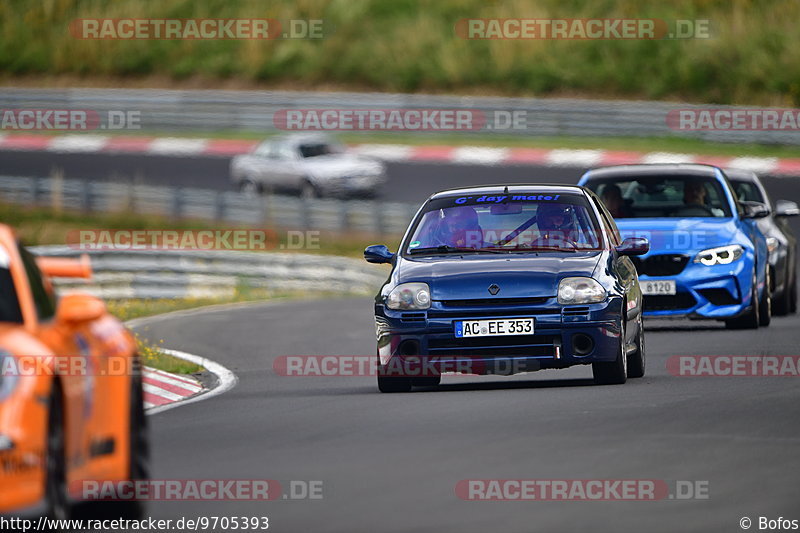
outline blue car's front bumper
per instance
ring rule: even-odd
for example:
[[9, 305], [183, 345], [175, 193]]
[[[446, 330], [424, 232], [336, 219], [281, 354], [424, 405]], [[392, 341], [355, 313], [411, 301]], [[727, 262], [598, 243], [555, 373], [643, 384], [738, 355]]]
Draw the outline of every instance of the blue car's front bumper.
[[640, 283], [652, 281], [674, 280], [676, 285], [676, 295], [644, 295], [644, 317], [685, 317], [703, 319], [727, 319], [735, 317], [746, 311], [752, 304], [753, 265], [751, 259], [746, 257], [727, 265], [707, 266], [689, 261], [679, 274], [656, 276], [639, 273]]
[[[561, 306], [552, 298], [538, 300], [532, 298], [530, 303], [514, 302], [510, 305], [485, 307], [479, 305], [434, 301], [430, 309], [423, 311], [392, 311], [379, 304], [375, 307], [376, 331], [380, 364], [390, 366], [398, 361], [423, 359], [428, 367], [445, 372], [457, 372], [475, 374], [510, 374], [549, 368], [561, 368], [594, 362], [615, 360], [619, 349], [622, 314], [620, 297], [611, 297], [602, 303], [579, 306]], [[455, 333], [455, 322], [461, 320], [531, 317], [535, 318], [533, 335], [456, 338]]]

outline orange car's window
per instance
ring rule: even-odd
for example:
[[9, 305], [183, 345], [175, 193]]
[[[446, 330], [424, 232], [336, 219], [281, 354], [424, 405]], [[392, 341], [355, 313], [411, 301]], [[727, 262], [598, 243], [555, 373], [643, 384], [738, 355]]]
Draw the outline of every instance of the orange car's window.
[[45, 320], [54, 316], [55, 312], [55, 301], [52, 295], [46, 289], [43, 282], [41, 273], [38, 268], [33, 255], [20, 245], [19, 252], [23, 262], [30, 286], [39, 320]]
[[7, 322], [22, 323], [23, 321], [18, 299], [9, 268], [0, 267], [0, 322]]

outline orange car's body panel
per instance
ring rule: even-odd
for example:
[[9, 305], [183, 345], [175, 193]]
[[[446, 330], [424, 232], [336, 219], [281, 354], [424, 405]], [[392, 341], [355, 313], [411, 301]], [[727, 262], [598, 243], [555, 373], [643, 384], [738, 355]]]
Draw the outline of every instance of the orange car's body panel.
[[[80, 480], [123, 480], [129, 477], [129, 423], [132, 372], [137, 368], [135, 343], [132, 336], [119, 321], [107, 312], [103, 303], [93, 296], [73, 294], [59, 300], [55, 315], [41, 320], [25, 265], [13, 232], [6, 226], [0, 225], [0, 267], [9, 269], [22, 321], [0, 321], [0, 359], [6, 368], [0, 368], [4, 381], [5, 397], [0, 396], [0, 515], [15, 514], [42, 506], [45, 495], [46, 440], [48, 425], [48, 402], [57, 379], [63, 394], [67, 481], [72, 498], [80, 499]], [[63, 260], [40, 260], [36, 260], [42, 271], [41, 286], [50, 291], [50, 284], [45, 273], [86, 277], [90, 272], [88, 264]], [[0, 294], [0, 298], [10, 298], [9, 294]]]

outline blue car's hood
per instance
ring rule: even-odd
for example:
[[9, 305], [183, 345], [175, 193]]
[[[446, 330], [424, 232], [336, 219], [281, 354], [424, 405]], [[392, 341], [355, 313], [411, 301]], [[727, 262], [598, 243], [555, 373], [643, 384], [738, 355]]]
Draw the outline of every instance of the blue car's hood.
[[556, 295], [558, 283], [565, 276], [591, 276], [602, 252], [578, 252], [574, 253], [545, 253], [535, 256], [470, 256], [463, 258], [443, 258], [411, 260], [401, 259], [397, 270], [396, 283], [413, 281], [429, 283], [432, 300], [463, 299], [477, 299], [491, 297], [487, 287], [496, 283], [500, 288], [497, 298], [534, 297], [551, 297]]
[[644, 237], [650, 240], [650, 253], [669, 252], [695, 252], [705, 249], [729, 244], [737, 241], [736, 236], [739, 231], [735, 219], [730, 218], [635, 218], [615, 219], [623, 238], [634, 237]]

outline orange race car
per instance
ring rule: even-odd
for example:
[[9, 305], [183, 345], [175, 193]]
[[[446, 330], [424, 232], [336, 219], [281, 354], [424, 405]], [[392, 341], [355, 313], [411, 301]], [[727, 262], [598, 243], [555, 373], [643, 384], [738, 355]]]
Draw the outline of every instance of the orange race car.
[[[83, 481], [94, 480], [117, 482], [146, 479], [149, 454], [140, 365], [133, 337], [118, 320], [108, 313], [102, 301], [90, 295], [72, 294], [56, 299], [49, 277], [91, 277], [88, 257], [81, 260], [35, 257], [20, 244], [9, 226], [0, 224], [0, 516], [45, 516], [67, 518], [75, 504], [82, 501]], [[128, 504], [114, 504], [118, 514], [134, 517], [142, 513], [136, 502]], [[108, 504], [95, 502], [82, 504], [83, 509]]]

